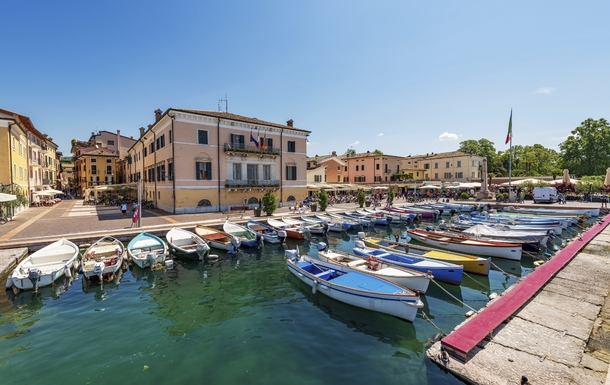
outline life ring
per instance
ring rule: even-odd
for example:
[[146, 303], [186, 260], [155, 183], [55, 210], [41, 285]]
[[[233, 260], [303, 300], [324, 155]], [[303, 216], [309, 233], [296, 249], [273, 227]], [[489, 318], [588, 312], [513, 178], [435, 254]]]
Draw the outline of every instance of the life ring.
[[377, 270], [379, 263], [376, 257], [372, 256], [369, 256], [366, 260], [367, 267], [372, 270]]

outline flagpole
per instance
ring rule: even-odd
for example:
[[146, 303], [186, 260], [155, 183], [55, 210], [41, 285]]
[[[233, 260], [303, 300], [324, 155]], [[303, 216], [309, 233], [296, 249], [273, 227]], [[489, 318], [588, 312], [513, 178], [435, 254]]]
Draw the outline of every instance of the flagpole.
[[512, 107], [511, 109], [511, 113], [509, 123], [509, 138], [510, 142], [509, 151], [509, 200], [514, 203], [514, 195], [512, 189], [512, 135]]

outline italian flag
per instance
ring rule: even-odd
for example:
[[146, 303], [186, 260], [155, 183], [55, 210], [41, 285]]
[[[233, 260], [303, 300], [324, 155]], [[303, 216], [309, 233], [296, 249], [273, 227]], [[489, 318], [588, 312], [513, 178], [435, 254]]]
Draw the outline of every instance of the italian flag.
[[508, 131], [505, 144], [508, 144], [512, 138], [512, 108], [511, 110], [510, 118], [509, 120]]

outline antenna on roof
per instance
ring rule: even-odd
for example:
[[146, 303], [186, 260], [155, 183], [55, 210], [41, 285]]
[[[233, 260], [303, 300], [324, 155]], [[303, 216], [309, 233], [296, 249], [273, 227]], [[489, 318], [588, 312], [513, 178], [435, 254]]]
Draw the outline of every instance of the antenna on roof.
[[220, 112], [222, 111], [221, 108], [222, 103], [224, 103], [225, 111], [226, 112], [228, 113], [228, 99], [226, 93], [225, 95], [225, 99], [220, 99], [218, 105], [218, 111]]

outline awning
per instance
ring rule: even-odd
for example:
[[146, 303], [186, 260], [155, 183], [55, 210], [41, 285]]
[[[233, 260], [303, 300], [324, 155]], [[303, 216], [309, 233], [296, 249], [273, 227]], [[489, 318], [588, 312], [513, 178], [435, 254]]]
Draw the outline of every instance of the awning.
[[17, 196], [15, 195], [3, 193], [0, 193], [0, 202], [7, 202], [12, 201], [17, 199]]

